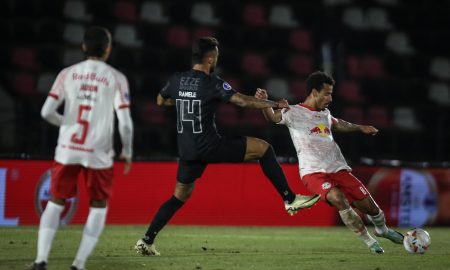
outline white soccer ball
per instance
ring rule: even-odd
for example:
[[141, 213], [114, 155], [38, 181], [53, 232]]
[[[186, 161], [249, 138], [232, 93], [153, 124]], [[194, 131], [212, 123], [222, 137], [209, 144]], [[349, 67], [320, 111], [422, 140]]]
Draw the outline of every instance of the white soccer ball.
[[405, 234], [403, 242], [405, 248], [409, 253], [416, 254], [424, 254], [428, 249], [431, 243], [431, 241], [430, 236], [428, 232], [424, 230], [419, 228], [415, 228], [415, 229], [410, 230]]

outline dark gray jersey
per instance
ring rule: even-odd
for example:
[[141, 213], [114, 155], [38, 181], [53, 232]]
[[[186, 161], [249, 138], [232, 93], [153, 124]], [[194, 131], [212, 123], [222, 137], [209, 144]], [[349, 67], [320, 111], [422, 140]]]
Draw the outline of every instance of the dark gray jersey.
[[186, 160], [195, 160], [215, 149], [220, 138], [215, 123], [215, 112], [219, 104], [228, 102], [232, 95], [236, 93], [229, 84], [216, 75], [212, 74], [209, 75], [203, 72], [192, 69], [188, 71], [174, 74], [160, 92], [160, 95], [165, 98], [170, 98], [176, 101], [178, 142], [178, 149], [180, 158]]

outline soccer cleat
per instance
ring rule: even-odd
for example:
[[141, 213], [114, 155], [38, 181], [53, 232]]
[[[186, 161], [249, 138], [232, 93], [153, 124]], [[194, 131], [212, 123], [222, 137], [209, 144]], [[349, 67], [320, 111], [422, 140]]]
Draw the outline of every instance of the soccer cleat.
[[293, 202], [289, 204], [290, 203], [285, 203], [285, 208], [288, 213], [292, 216], [296, 214], [298, 210], [312, 207], [315, 204], [319, 201], [321, 196], [319, 195], [307, 196], [309, 195], [301, 195], [297, 194]]
[[47, 268], [47, 263], [43, 261], [39, 263], [34, 263], [30, 265], [25, 269], [27, 270], [46, 270]]
[[383, 254], [384, 252], [383, 248], [380, 246], [378, 242], [374, 242], [369, 248], [371, 253], [374, 253]]
[[388, 229], [388, 231], [384, 233], [380, 234], [377, 233], [375, 229], [374, 234], [374, 235], [378, 237], [382, 237], [390, 240], [394, 243], [399, 244], [403, 244], [404, 235], [399, 232], [391, 229]]
[[146, 243], [141, 239], [139, 239], [136, 244], [134, 248], [138, 254], [140, 254], [144, 256], [160, 256], [160, 254], [156, 249], [155, 245], [153, 244], [149, 245]]
[[70, 269], [71, 270], [82, 270], [84, 269], [80, 269], [75, 266], [71, 266]]

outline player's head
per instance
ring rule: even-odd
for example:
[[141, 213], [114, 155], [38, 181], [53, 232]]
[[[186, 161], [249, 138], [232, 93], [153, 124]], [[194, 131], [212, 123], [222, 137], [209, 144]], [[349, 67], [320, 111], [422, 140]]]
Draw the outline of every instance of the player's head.
[[317, 71], [309, 75], [306, 81], [306, 90], [309, 98], [310, 98], [314, 101], [315, 109], [322, 110], [328, 107], [332, 100], [333, 87], [335, 83], [334, 79], [330, 76], [324, 72]]
[[106, 61], [111, 53], [111, 40], [112, 40], [110, 32], [105, 28], [97, 26], [93, 26], [85, 31], [82, 47], [86, 57], [92, 57], [101, 58]]
[[193, 65], [198, 64], [206, 64], [210, 66], [210, 72], [213, 72], [217, 64], [219, 54], [218, 47], [219, 43], [216, 38], [210, 37], [202, 37], [197, 39], [193, 42], [192, 49], [192, 61]]

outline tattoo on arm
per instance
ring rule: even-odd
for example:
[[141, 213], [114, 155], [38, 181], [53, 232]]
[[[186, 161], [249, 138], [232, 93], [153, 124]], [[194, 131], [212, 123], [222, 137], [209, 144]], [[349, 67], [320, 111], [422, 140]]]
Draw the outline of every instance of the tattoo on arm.
[[279, 123], [282, 119], [281, 110], [274, 110], [271, 108], [265, 108], [267, 109], [263, 109], [263, 114], [266, 120], [273, 123]]
[[230, 102], [237, 105], [241, 107], [252, 108], [259, 109], [275, 107], [277, 106], [277, 103], [273, 101], [265, 99], [258, 99], [254, 97], [245, 95], [238, 93], [236, 93], [231, 97]]
[[332, 127], [333, 131], [340, 132], [351, 132], [360, 131], [360, 125], [355, 124], [339, 119], [336, 118], [336, 122], [337, 121]]

